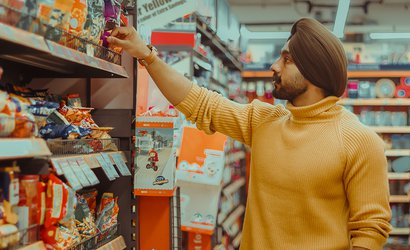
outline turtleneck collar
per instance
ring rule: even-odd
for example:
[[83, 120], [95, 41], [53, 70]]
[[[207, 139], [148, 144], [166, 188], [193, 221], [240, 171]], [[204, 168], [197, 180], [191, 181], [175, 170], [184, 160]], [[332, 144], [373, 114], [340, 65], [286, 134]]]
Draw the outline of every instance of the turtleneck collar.
[[294, 106], [291, 102], [287, 102], [286, 107], [291, 113], [291, 120], [295, 121], [304, 122], [320, 122], [327, 121], [333, 119], [340, 114], [343, 108], [339, 105], [335, 104], [339, 101], [339, 98], [334, 96], [330, 96], [323, 99], [318, 102], [311, 105], [298, 107]]

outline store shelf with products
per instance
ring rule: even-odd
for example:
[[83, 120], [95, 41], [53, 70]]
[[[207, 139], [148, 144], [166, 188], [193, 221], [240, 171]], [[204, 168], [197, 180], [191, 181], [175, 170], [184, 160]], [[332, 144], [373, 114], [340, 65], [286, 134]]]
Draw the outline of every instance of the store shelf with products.
[[402, 98], [386, 98], [366, 99], [358, 99], [344, 98], [337, 102], [341, 105], [362, 106], [410, 106], [410, 99]]
[[406, 134], [410, 133], [410, 127], [406, 126], [374, 126], [370, 128], [377, 133], [393, 134], [406, 133]]
[[388, 157], [393, 157], [406, 156], [410, 156], [410, 149], [390, 149], [385, 151], [385, 155]]
[[[41, 36], [1, 23], [0, 24], [0, 30], [3, 30], [0, 34], [0, 59], [4, 63], [11, 62], [4, 67], [14, 67], [18, 65], [22, 66], [25, 74], [29, 74], [32, 77], [79, 77], [98, 78], [129, 77], [124, 68], [120, 65], [100, 59], [72, 49], [48, 40]], [[121, 56], [107, 50], [101, 53], [113, 53], [114, 56], [118, 57], [117, 61], [121, 62]], [[107, 49], [97, 47], [102, 51]]]
[[[118, 138], [111, 138], [110, 119], [120, 120], [129, 126], [114, 133], [119, 137], [127, 131], [131, 134], [132, 118], [126, 121], [107, 116], [103, 128], [100, 116], [92, 116], [107, 108], [102, 104], [98, 105], [98, 109], [84, 108], [81, 104], [91, 105], [95, 99], [94, 93], [99, 89], [90, 78], [126, 78], [128, 74], [121, 62], [132, 63], [132, 59], [122, 58], [120, 54], [107, 48], [107, 44], [103, 44], [104, 18], [103, 5], [99, 8], [89, 1], [90, 6], [85, 5], [77, 6], [87, 13], [87, 7], [93, 8], [94, 12], [84, 18], [75, 31], [70, 28], [70, 23], [55, 23], [59, 28], [43, 23], [45, 12], [29, 16], [0, 3], [0, 181], [0, 210], [5, 212], [0, 214], [0, 234], [9, 228], [17, 232], [17, 242], [7, 243], [1, 238], [1, 248], [43, 249], [47, 248], [84, 249], [125, 249], [125, 245], [131, 247], [136, 244], [131, 239], [131, 221], [137, 216], [131, 213], [133, 200], [131, 193], [132, 187], [131, 168], [127, 166], [130, 146], [117, 144]], [[100, 30], [93, 35], [81, 27], [87, 19], [90, 29], [98, 29], [90, 23], [98, 20]], [[72, 6], [64, 9], [60, 6], [57, 10], [63, 15], [71, 16]], [[115, 93], [110, 91], [103, 96], [111, 100], [115, 100]], [[40, 3], [31, 1], [26, 3], [36, 9]], [[107, 169], [116, 174], [113, 178], [108, 178]], [[66, 6], [75, 2], [60, 1], [60, 5]], [[117, 12], [111, 14], [119, 17], [122, 8], [118, 6]], [[128, 23], [125, 14], [121, 20]], [[27, 233], [18, 233], [26, 229]], [[91, 41], [94, 37], [99, 41]], [[100, 79], [100, 83], [107, 83]]]
[[233, 55], [228, 48], [215, 33], [199, 15], [195, 15], [197, 20], [197, 31], [202, 34], [201, 38], [204, 44], [211, 46], [211, 48], [217, 56], [221, 56], [225, 64], [229, 66], [230, 68], [235, 70], [242, 71], [243, 69], [242, 63], [237, 59], [238, 55]]

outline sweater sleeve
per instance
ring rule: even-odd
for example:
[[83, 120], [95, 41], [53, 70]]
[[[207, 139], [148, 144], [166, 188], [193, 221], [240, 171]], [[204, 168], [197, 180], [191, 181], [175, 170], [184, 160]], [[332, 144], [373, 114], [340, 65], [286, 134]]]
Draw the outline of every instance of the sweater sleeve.
[[380, 139], [378, 135], [361, 125], [357, 124], [358, 126], [350, 128], [344, 135], [347, 158], [346, 167], [344, 175], [344, 182], [346, 194], [348, 199], [350, 212], [348, 226], [351, 234], [352, 246], [361, 247], [369, 249], [381, 249], [386, 240], [391, 229], [390, 223], [391, 213], [389, 203], [389, 190], [387, 172], [387, 163], [384, 151], [384, 142]]
[[281, 105], [272, 105], [255, 100], [250, 104], [240, 104], [232, 101], [212, 91], [202, 88], [194, 83], [187, 97], [175, 107], [186, 115], [187, 120], [196, 123], [197, 128], [208, 134], [211, 134], [217, 131], [248, 145], [251, 145], [252, 137], [252, 129], [257, 127], [260, 124], [270, 119], [274, 119], [287, 114], [289, 112]]

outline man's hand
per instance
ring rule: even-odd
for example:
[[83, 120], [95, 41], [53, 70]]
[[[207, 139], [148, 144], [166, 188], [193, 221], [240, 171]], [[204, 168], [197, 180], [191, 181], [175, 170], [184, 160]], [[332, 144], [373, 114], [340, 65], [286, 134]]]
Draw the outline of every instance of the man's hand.
[[147, 57], [151, 52], [139, 35], [135, 29], [131, 27], [117, 27], [111, 32], [111, 36], [107, 38], [108, 44], [109, 42], [110, 47], [114, 46], [123, 48], [124, 50], [132, 56], [139, 59]]

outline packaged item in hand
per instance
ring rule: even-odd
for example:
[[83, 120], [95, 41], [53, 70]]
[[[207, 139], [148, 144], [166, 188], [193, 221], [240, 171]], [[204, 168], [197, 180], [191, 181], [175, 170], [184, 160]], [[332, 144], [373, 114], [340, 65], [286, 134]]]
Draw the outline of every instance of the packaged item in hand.
[[105, 22], [105, 30], [111, 30], [115, 28], [120, 26], [121, 5], [122, 1], [123, 0], [104, 0], [105, 6], [104, 12]]
[[113, 193], [104, 193], [101, 199], [100, 205], [99, 205], [96, 223], [97, 227], [100, 231], [103, 231], [117, 224], [117, 220], [119, 209], [119, 207], [117, 203], [117, 199], [115, 196], [115, 199]]

